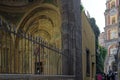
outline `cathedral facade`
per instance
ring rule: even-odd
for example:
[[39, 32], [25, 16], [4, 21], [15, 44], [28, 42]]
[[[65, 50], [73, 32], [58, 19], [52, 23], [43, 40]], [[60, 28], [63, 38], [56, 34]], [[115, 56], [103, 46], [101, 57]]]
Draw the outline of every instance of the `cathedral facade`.
[[105, 68], [105, 72], [107, 72], [112, 69], [112, 64], [115, 60], [114, 55], [117, 54], [118, 40], [118, 29], [119, 25], [118, 18], [118, 12], [119, 0], [107, 0], [106, 3], [106, 9], [104, 15], [105, 13], [105, 29], [104, 27], [105, 31], [105, 47], [106, 47], [108, 51], [107, 58], [105, 64], [106, 65]]
[[94, 80], [95, 78], [95, 74], [96, 70], [95, 65], [96, 67], [95, 50], [95, 38], [94, 33], [91, 27], [88, 19], [84, 12], [80, 11], [80, 1], [78, 0], [25, 0], [0, 0], [0, 54], [0, 74], [7, 74], [5, 73], [13, 74], [31, 74], [52, 75], [75, 75], [75, 79], [77, 80], [81, 79], [82, 80]]

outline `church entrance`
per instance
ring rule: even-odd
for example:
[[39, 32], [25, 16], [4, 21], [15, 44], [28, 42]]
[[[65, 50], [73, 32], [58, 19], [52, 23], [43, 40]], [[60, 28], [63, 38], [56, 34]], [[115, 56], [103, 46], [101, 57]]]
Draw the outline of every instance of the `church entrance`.
[[62, 68], [62, 63], [60, 62], [58, 62], [58, 56], [60, 60], [62, 57], [61, 52], [55, 45], [51, 44], [44, 40], [39, 36], [34, 36], [30, 34], [28, 34], [19, 29], [18, 31], [16, 28], [9, 25], [4, 22], [2, 22], [0, 28], [0, 38], [1, 36], [0, 43], [0, 73], [8, 73], [27, 74], [47, 74], [45, 75], [51, 74], [55, 74], [59, 73], [59, 75], [62, 71], [61, 66]]

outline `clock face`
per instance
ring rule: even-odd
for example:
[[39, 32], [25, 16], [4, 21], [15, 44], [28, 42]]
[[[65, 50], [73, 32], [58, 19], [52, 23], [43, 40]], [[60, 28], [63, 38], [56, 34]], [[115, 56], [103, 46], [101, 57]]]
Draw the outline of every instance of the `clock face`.
[[114, 9], [111, 9], [109, 13], [110, 13], [111, 16], [115, 15], [117, 13], [117, 9], [116, 8], [112, 8]]

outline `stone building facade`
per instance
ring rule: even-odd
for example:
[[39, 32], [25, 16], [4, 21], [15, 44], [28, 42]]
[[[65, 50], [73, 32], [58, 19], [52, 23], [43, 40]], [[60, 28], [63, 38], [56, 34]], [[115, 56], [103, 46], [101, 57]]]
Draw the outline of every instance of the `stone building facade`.
[[[59, 74], [64, 75], [75, 75], [75, 80], [94, 80], [96, 71], [95, 70], [96, 63], [95, 54], [95, 37], [91, 27], [89, 21], [84, 13], [81, 13], [80, 8], [80, 0], [0, 0], [0, 17], [2, 21], [7, 23], [6, 25], [2, 24], [2, 26], [8, 29], [13, 30], [12, 34], [13, 35], [7, 34], [1, 30], [0, 31], [1, 34], [0, 37], [1, 38], [0, 43], [3, 46], [0, 46], [0, 56], [4, 56], [0, 58], [0, 73], [18, 73], [16, 74], [22, 73], [26, 73], [35, 74], [35, 68], [36, 68], [35, 64], [35, 60], [40, 62], [41, 63], [37, 65], [43, 65], [41, 69], [43, 69], [41, 74], [46, 75], [55, 75]], [[26, 41], [26, 39], [28, 35], [26, 36], [22, 34], [25, 38], [20, 38], [18, 34], [21, 34], [21, 32], [33, 36], [42, 38], [43, 42], [42, 44], [38, 45], [34, 45], [36, 43], [32, 42]], [[60, 56], [60, 54], [54, 54], [53, 49], [49, 50], [48, 50], [46, 46], [48, 44], [44, 42], [47, 42], [56, 46], [61, 51], [60, 53], [64, 56]], [[33, 55], [33, 51], [36, 55], [36, 51], [42, 52], [37, 55], [41, 55], [45, 53], [45, 58], [41, 56], [37, 57], [37, 60], [35, 57], [37, 56]], [[40, 39], [32, 37], [37, 41], [40, 41], [38, 40]], [[44, 44], [44, 50], [43, 52], [43, 44]], [[4, 54], [2, 53], [9, 53], [11, 54]], [[39, 72], [39, 68], [37, 68], [38, 73]], [[35, 50], [34, 51], [34, 47], [35, 46]], [[11, 50], [9, 51], [7, 52], [7, 50]], [[16, 31], [14, 31], [15, 28]], [[28, 66], [31, 65], [30, 67]]]
[[115, 62], [114, 56], [117, 52], [118, 42], [117, 44], [118, 40], [118, 24], [119, 26], [118, 17], [118, 12], [119, 0], [107, 0], [106, 3], [106, 9], [104, 14], [105, 16], [105, 29], [104, 27], [105, 33], [105, 47], [106, 47], [108, 52], [105, 64], [105, 72], [108, 72], [111, 68], [112, 70], [112, 65], [111, 65], [114, 60]]

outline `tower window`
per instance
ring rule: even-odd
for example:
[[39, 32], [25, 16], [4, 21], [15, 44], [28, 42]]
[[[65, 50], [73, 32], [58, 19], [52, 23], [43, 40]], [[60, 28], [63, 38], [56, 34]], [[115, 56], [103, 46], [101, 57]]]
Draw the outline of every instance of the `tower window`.
[[116, 21], [115, 22], [115, 17], [113, 17], [112, 19], [112, 23], [113, 25]]
[[115, 7], [115, 2], [112, 2], [111, 4], [111, 8]]

